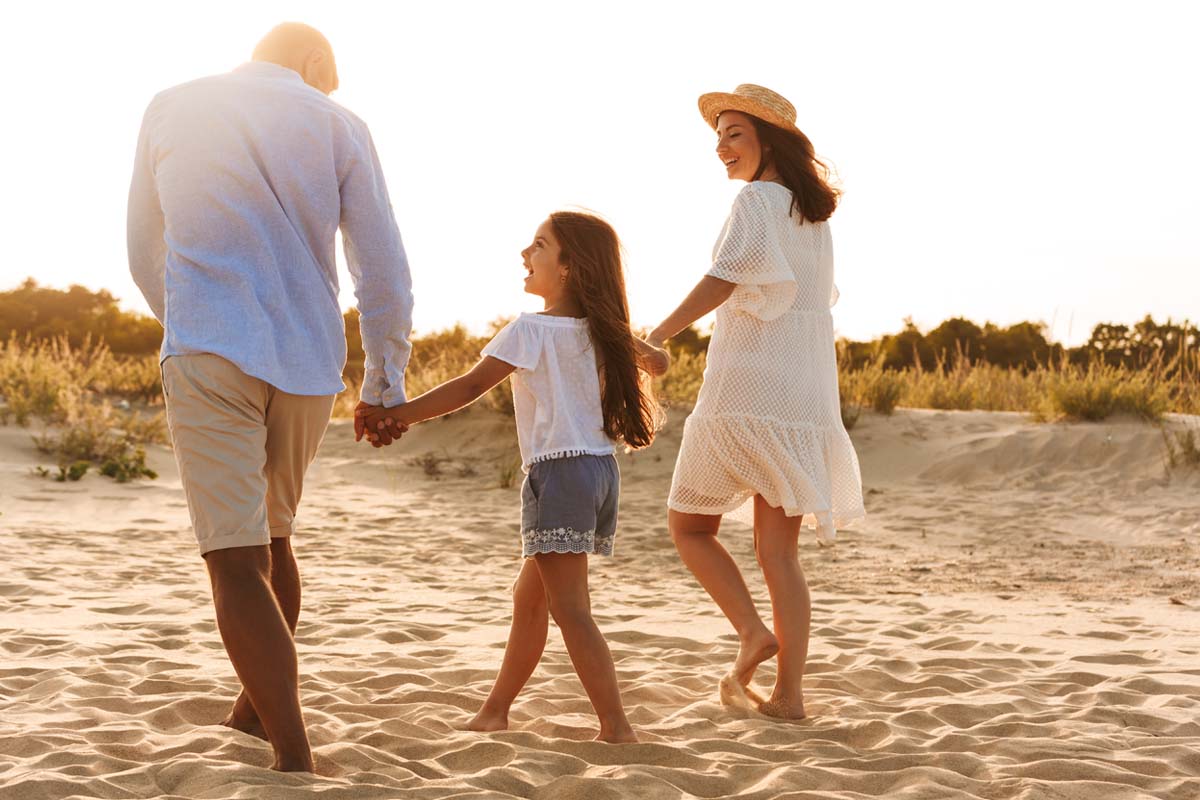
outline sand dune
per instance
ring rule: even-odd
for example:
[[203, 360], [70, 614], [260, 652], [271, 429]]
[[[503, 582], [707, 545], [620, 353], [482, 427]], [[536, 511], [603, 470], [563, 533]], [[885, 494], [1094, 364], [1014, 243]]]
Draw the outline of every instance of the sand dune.
[[[507, 631], [508, 591], [518, 567], [517, 489], [496, 486], [516, 455], [510, 421], [474, 411], [416, 428], [398, 447], [378, 451], [353, 443], [346, 422], [335, 422], [310, 477], [296, 541], [307, 593], [298, 636], [304, 703], [321, 777], [273, 774], [266, 743], [217, 726], [237, 687], [215, 630], [202, 563], [196, 557], [170, 452], [150, 454], [161, 479], [123, 487], [97, 476], [63, 485], [30, 474], [39, 461], [25, 430], [0, 427], [0, 776], [0, 798], [445, 798], [456, 797], [601, 798], [1159, 798], [1193, 800], [1200, 790], [1200, 474], [1166, 473], [1160, 430], [1143, 424], [1038, 425], [1010, 413], [900, 411], [892, 419], [866, 415], [852, 434], [862, 460], [870, 518], [829, 550], [806, 538], [802, 556], [816, 602], [806, 721], [782, 723], [718, 703], [717, 682], [736, 652], [728, 626], [677, 560], [666, 533], [663, 504], [680, 432], [677, 418], [651, 451], [621, 457], [625, 490], [615, 557], [593, 562], [592, 585], [597, 618], [610, 640], [630, 718], [644, 741], [621, 747], [594, 743], [595, 721], [555, 630], [544, 661], [513, 711], [513, 730], [488, 736], [460, 731], [490, 686]], [[745, 568], [753, 564], [748, 530], [731, 525], [723, 536]], [[762, 581], [748, 576], [765, 609]]]

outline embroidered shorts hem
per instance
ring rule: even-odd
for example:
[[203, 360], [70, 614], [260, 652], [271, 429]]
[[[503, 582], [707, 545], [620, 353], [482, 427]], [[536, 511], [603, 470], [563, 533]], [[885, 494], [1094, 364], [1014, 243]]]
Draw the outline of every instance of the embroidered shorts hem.
[[608, 454], [561, 457], [533, 463], [522, 486], [522, 553], [524, 557], [553, 553], [581, 553], [612, 556], [617, 525], [620, 478], [615, 455]]
[[538, 554], [560, 553], [582, 553], [606, 556], [612, 556], [615, 535], [598, 536], [595, 531], [579, 531], [569, 528], [557, 529], [530, 529], [522, 532], [522, 557], [531, 557]]

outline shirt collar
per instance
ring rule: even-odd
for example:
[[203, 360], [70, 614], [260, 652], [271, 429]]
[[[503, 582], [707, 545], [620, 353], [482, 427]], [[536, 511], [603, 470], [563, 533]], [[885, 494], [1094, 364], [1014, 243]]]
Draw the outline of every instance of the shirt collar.
[[294, 70], [274, 63], [263, 61], [249, 61], [238, 66], [234, 71], [239, 73], [254, 74], [266, 77], [275, 77], [303, 82], [303, 78]]

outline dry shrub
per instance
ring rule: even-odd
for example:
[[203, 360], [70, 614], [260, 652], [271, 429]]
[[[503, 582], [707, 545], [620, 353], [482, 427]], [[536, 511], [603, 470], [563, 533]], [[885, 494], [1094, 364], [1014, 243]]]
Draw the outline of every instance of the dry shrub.
[[122, 482], [141, 477], [156, 478], [157, 474], [147, 466], [144, 443], [166, 441], [166, 433], [162, 415], [149, 419], [138, 419], [136, 415], [117, 411], [107, 400], [96, 400], [77, 390], [67, 389], [59, 398], [62, 410], [55, 428], [32, 438], [39, 451], [55, 457], [62, 472], [71, 480], [76, 480], [84, 474], [77, 469], [79, 464], [97, 464], [102, 474]]
[[[165, 443], [168, 439], [163, 412], [132, 410], [127, 398], [161, 398], [157, 360], [153, 357], [114, 357], [106, 346], [88, 341], [73, 349], [64, 337], [43, 341], [18, 340], [14, 337], [0, 344], [0, 395], [5, 403], [0, 408], [0, 422], [6, 423], [11, 419], [23, 427], [36, 417], [51, 428], [33, 439], [39, 451], [55, 457], [59, 467], [58, 480], [79, 480], [91, 464], [98, 465], [101, 473], [122, 482], [140, 477], [157, 477], [146, 465], [144, 443]], [[114, 407], [111, 397], [117, 397], [124, 408]]]

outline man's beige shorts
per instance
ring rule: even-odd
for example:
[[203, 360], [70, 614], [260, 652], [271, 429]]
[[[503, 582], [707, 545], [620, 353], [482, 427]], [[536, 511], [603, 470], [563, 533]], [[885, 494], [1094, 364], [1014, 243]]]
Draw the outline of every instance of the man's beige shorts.
[[230, 362], [213, 354], [170, 356], [162, 365], [168, 424], [192, 522], [202, 555], [214, 550], [269, 544], [271, 538], [290, 537], [306, 471], [322, 440], [330, 418], [335, 396], [305, 396], [288, 394], [259, 379], [246, 375]]

